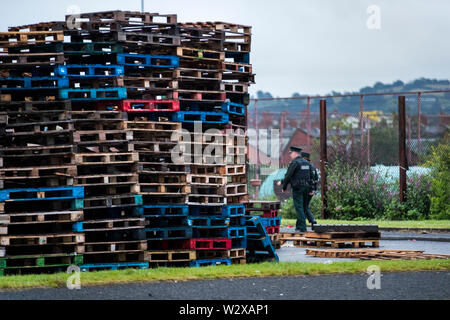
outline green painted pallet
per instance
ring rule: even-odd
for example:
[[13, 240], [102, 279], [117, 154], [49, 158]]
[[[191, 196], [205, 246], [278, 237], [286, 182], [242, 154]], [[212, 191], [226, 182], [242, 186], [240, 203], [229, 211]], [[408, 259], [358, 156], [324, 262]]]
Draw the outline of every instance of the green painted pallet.
[[50, 255], [40, 255], [18, 256], [12, 256], [0, 258], [0, 276], [5, 275], [6, 271], [18, 271], [30, 269], [41, 268], [56, 268], [67, 267], [71, 265], [80, 265], [84, 263], [83, 255], [73, 254], [54, 254]]

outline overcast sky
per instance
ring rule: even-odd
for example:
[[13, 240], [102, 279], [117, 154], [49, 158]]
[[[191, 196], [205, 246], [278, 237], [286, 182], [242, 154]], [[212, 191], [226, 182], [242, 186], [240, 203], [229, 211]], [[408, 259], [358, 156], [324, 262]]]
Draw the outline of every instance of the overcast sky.
[[[261, 0], [162, 0], [156, 1], [146, 0], [145, 10], [151, 12], [178, 14], [178, 21], [224, 21], [253, 26], [252, 61], [257, 83], [251, 90], [252, 94], [258, 90], [269, 91], [276, 96], [291, 96], [295, 91], [304, 94], [324, 94], [333, 91], [354, 91], [378, 81], [390, 83], [396, 80], [407, 82], [420, 77], [449, 79], [450, 63], [450, 0], [282, 0], [277, 1]], [[102, 11], [115, 9], [136, 11], [140, 9], [141, 0], [38, 0], [0, 1], [0, 31], [7, 31], [8, 26], [20, 25], [47, 21], [64, 20], [68, 7], [75, 5], [81, 8], [82, 12]], [[367, 23], [377, 21], [373, 11], [368, 14], [367, 10], [373, 4], [380, 8], [380, 29], [369, 29]]]

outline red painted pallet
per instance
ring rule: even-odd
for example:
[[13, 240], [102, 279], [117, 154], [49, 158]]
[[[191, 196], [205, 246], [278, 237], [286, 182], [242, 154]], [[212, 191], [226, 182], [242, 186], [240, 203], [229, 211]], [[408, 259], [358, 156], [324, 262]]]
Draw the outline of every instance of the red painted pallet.
[[266, 227], [266, 230], [268, 234], [278, 234], [280, 231], [280, 226], [273, 226], [271, 227]]
[[215, 239], [192, 239], [186, 240], [184, 244], [185, 248], [183, 249], [202, 250], [230, 250], [231, 248], [231, 239], [217, 238], [213, 238]]
[[121, 111], [130, 112], [153, 112], [158, 111], [162, 112], [173, 111], [180, 111], [180, 102], [171, 100], [123, 100], [121, 106]]
[[271, 218], [280, 216], [279, 215], [279, 211], [277, 210], [266, 210], [268, 211], [264, 211], [263, 215], [261, 216], [265, 218]]

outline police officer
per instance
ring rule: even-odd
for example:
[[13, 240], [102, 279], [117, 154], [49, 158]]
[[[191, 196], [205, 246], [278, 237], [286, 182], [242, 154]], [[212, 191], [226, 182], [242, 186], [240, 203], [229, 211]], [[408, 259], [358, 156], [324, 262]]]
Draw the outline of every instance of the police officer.
[[298, 147], [290, 147], [290, 154], [291, 162], [284, 179], [279, 185], [282, 185], [283, 192], [285, 192], [289, 184], [291, 184], [294, 204], [297, 214], [296, 231], [305, 232], [307, 231], [306, 226], [306, 217], [305, 206], [311, 191], [310, 181], [313, 180], [313, 175], [311, 166], [308, 161], [307, 161], [301, 157], [302, 148]]
[[305, 211], [307, 220], [311, 223], [311, 225], [317, 224], [311, 211], [309, 206], [314, 194], [318, 187], [318, 183], [319, 179], [317, 170], [311, 162], [309, 153], [302, 152], [301, 155], [306, 161], [308, 161], [311, 167], [312, 173], [312, 179], [309, 184], [310, 184], [310, 192], [308, 195], [307, 200], [305, 203]]

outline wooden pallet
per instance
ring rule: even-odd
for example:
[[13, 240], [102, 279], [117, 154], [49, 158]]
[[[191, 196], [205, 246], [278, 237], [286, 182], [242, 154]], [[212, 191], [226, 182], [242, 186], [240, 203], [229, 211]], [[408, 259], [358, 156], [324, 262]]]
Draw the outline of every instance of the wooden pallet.
[[85, 242], [85, 238], [84, 234], [80, 233], [69, 233], [67, 234], [53, 234], [31, 235], [9, 236], [0, 236], [0, 245], [5, 246], [17, 246], [50, 245], [64, 245], [81, 244]]
[[230, 249], [232, 250], [228, 251], [228, 258], [235, 259], [239, 259], [244, 258], [245, 260], [246, 256], [246, 249]]
[[165, 134], [171, 134], [182, 129], [182, 124], [173, 122], [161, 122], [139, 121], [127, 121], [125, 123], [126, 129], [136, 131], [151, 132]]
[[128, 218], [124, 219], [119, 219], [97, 220], [84, 221], [79, 224], [79, 232], [97, 232], [117, 230], [126, 230], [139, 229], [143, 229], [145, 225], [145, 219], [141, 218]]
[[187, 177], [187, 182], [191, 184], [191, 185], [196, 184], [201, 185], [222, 186], [226, 184], [227, 182], [227, 178], [222, 176], [208, 175], [198, 175], [188, 174]]
[[183, 68], [179, 68], [174, 71], [176, 72], [175, 73], [174, 78], [179, 80], [180, 81], [188, 81], [186, 80], [195, 81], [221, 81], [222, 79], [222, 73], [219, 71], [215, 70], [211, 70], [205, 69], [206, 70], [198, 69]]
[[205, 165], [203, 164], [201, 165], [194, 164], [190, 166], [190, 173], [194, 175], [201, 175], [222, 176], [226, 174], [227, 172], [227, 167], [225, 166], [211, 165]]
[[245, 203], [246, 207], [246, 211], [260, 211], [279, 210], [281, 207], [281, 203], [278, 201], [248, 201], [250, 202]]
[[248, 35], [249, 37], [252, 33], [252, 27], [243, 25], [229, 23], [223, 22], [184, 22], [179, 24], [182, 27], [189, 27], [210, 30], [214, 30], [221, 31], [229, 33], [228, 37], [232, 37], [237, 34]]
[[91, 254], [112, 253], [124, 253], [139, 252], [147, 250], [147, 241], [122, 241], [118, 242], [93, 242], [85, 243], [85, 254]]
[[225, 186], [225, 191], [224, 195], [228, 197], [233, 196], [237, 196], [246, 195], [247, 193], [247, 185], [245, 184], [228, 184], [226, 185]]
[[[89, 22], [99, 22], [103, 21], [112, 22], [120, 22], [122, 26], [145, 25], [165, 25], [167, 24], [172, 25], [177, 24], [177, 15], [171, 14], [166, 15], [162, 15], [158, 13], [148, 13], [128, 11], [117, 11], [108, 11], [89, 13], [84, 13], [80, 14], [79, 20]], [[72, 16], [66, 15], [66, 20]]]
[[1, 174], [3, 175], [4, 179], [13, 180], [29, 179], [46, 178], [50, 178], [55, 176], [73, 178], [76, 174], [76, 167], [70, 164], [65, 166], [51, 166], [16, 168], [4, 168], [0, 170]]
[[222, 196], [218, 195], [205, 195], [189, 194], [188, 197], [188, 204], [193, 205], [226, 205], [226, 198]]
[[171, 46], [178, 46], [181, 44], [181, 40], [179, 36], [161, 35], [152, 34], [135, 32], [118, 32], [114, 36], [116, 41], [122, 42], [141, 45], [148, 45]]
[[[364, 239], [358, 239], [354, 238], [350, 239], [326, 239], [314, 238], [300, 237], [292, 241], [295, 247], [305, 247], [336, 248], [344, 247], [348, 246], [354, 248], [365, 247], [367, 243], [372, 244], [368, 246], [375, 247], [379, 247], [380, 238], [372, 239], [368, 238]], [[287, 240], [283, 239], [285, 241]]]
[[96, 111], [90, 110], [88, 111], [74, 111], [70, 112], [72, 119], [76, 122], [81, 122], [86, 121], [93, 122], [98, 121], [102, 122], [107, 121], [117, 121], [122, 122], [126, 114], [124, 112], [116, 111]]
[[187, 262], [192, 261], [196, 259], [196, 251], [192, 250], [168, 250], [164, 251], [146, 251], [144, 257], [144, 261], [147, 261], [151, 263], [178, 262]]
[[79, 144], [82, 143], [88, 143], [102, 141], [102, 142], [117, 141], [126, 141], [133, 140], [133, 135], [131, 131], [123, 130], [110, 130], [101, 132], [95, 131], [77, 131], [73, 133], [74, 142]]
[[72, 222], [79, 221], [83, 219], [83, 211], [64, 211], [60, 212], [56, 211], [57, 212], [35, 213], [16, 213], [7, 215], [3, 217], [3, 221], [9, 225], [31, 224], [54, 223]]
[[22, 54], [16, 54], [0, 55], [0, 65], [2, 68], [34, 66], [41, 66], [60, 65], [64, 64], [65, 60], [64, 53], [24, 53]]
[[54, 42], [64, 42], [64, 35], [62, 31], [36, 31], [34, 32], [0, 32], [0, 46], [5, 47], [10, 47], [33, 43], [34, 44]]
[[67, 111], [61, 110], [40, 111], [36, 111], [30, 110], [32, 111], [10, 112], [7, 113], [8, 119], [8, 125], [10, 126], [28, 124], [34, 123], [55, 122], [66, 121], [71, 120], [71, 113]]
[[161, 194], [170, 195], [180, 195], [189, 194], [191, 191], [190, 186], [186, 185], [186, 183], [167, 183], [163, 184], [157, 183], [144, 183], [140, 183], [141, 194], [150, 195], [157, 195]]
[[169, 185], [178, 184], [186, 184], [186, 176], [183, 172], [181, 174], [177, 172], [173, 173], [161, 172], [147, 172], [139, 171], [139, 180], [141, 184], [148, 184], [146, 183], [155, 184]]
[[352, 239], [350, 238], [363, 239], [367, 238], [372, 239], [380, 239], [381, 237], [381, 233], [377, 232], [330, 232], [324, 233], [306, 232], [305, 234], [304, 232], [304, 237], [310, 238], [329, 239]]
[[89, 186], [110, 185], [119, 185], [126, 184], [124, 185], [134, 184], [138, 183], [138, 175], [134, 173], [121, 173], [119, 174], [99, 174], [83, 175], [79, 175], [75, 177], [75, 185], [79, 185], [87, 187]]
[[238, 175], [242, 175], [246, 173], [246, 166], [244, 165], [227, 165], [226, 168], [226, 174], [227, 176]]
[[83, 259], [83, 255], [71, 254], [50, 254], [48, 255], [41, 255], [19, 256], [7, 256], [3, 258], [0, 258], [0, 270], [24, 269], [29, 268], [47, 267], [66, 266], [74, 264], [78, 264], [82, 263]]
[[131, 164], [139, 161], [139, 157], [137, 153], [98, 153], [94, 154], [75, 154], [75, 162], [79, 165], [88, 165], [109, 164], [124, 164], [128, 163]]
[[84, 208], [92, 209], [109, 208], [140, 204], [139, 202], [142, 202], [142, 197], [137, 197], [139, 196], [128, 194], [130, 195], [125, 194], [125, 195], [106, 196], [98, 197], [84, 198]]
[[450, 255], [430, 254], [424, 254], [424, 251], [414, 250], [406, 250], [384, 249], [341, 249], [337, 250], [329, 249], [306, 249], [306, 254], [316, 257], [329, 258], [358, 258], [362, 260], [408, 260], [431, 259], [449, 259]]
[[[189, 166], [184, 164], [177, 164], [169, 163], [172, 159], [167, 159], [165, 163], [155, 162], [139, 161], [139, 168], [137, 172], [147, 174], [166, 174], [164, 175], [173, 174], [185, 174], [189, 172]], [[139, 155], [142, 156], [142, 153]], [[141, 156], [141, 160], [143, 159]]]

